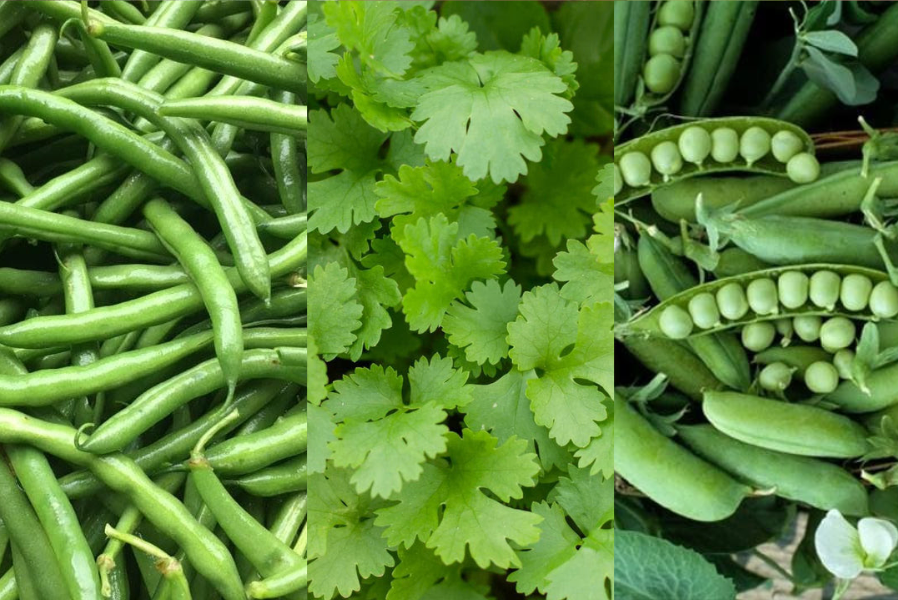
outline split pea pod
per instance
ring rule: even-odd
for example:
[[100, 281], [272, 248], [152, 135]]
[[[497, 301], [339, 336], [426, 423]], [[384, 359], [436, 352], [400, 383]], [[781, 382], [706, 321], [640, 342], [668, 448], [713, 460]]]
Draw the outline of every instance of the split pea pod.
[[631, 406], [623, 398], [615, 396], [615, 471], [654, 501], [677, 514], [699, 521], [719, 521], [733, 514], [749, 492], [749, 488], [737, 482], [723, 471], [700, 458], [659, 432]]
[[758, 6], [758, 0], [735, 2], [709, 2], [700, 29], [693, 59], [681, 89], [679, 109], [680, 114], [691, 117], [707, 117], [712, 115], [724, 95], [738, 63]]
[[884, 272], [858, 267], [829, 264], [805, 264], [757, 271], [720, 279], [690, 287], [679, 293], [665, 298], [649, 311], [618, 327], [621, 335], [638, 334], [678, 339], [693, 338], [744, 326], [756, 322], [812, 316], [830, 318], [845, 317], [862, 320], [890, 319], [898, 315], [898, 303], [892, 293], [892, 300], [874, 298], [871, 290], [875, 287], [884, 291], [895, 289]]
[[[729, 387], [740, 390], [748, 389], [751, 379], [747, 355], [736, 337], [726, 331], [715, 335], [695, 337], [689, 340], [688, 346], [720, 381]], [[644, 233], [639, 239], [637, 247], [640, 265], [655, 295], [663, 301], [668, 298], [695, 287], [698, 282], [682, 261], [672, 254], [658, 242]], [[629, 329], [629, 324], [625, 324], [620, 330], [626, 333]], [[647, 314], [653, 314], [658, 309], [654, 309]]]
[[856, 458], [864, 455], [869, 449], [866, 431], [862, 426], [848, 418], [815, 406], [789, 403], [751, 395], [732, 392], [710, 391], [705, 394], [702, 406], [705, 415], [714, 427], [725, 434], [742, 442], [771, 450], [802, 456], [838, 458]]
[[649, 33], [647, 53], [641, 70], [643, 89], [642, 97], [637, 93], [636, 104], [641, 107], [663, 105], [678, 88], [686, 73], [694, 52], [695, 42], [702, 20], [706, 2], [690, 0], [662, 0], [657, 3]]
[[[757, 117], [724, 117], [687, 123], [652, 132], [617, 146], [614, 153], [614, 188], [615, 204], [621, 205], [651, 193], [658, 187], [697, 176], [728, 172], [743, 172], [787, 177], [797, 183], [809, 183], [819, 177], [819, 165], [813, 155], [814, 147], [809, 135], [801, 129], [787, 122]], [[775, 143], [779, 139], [785, 139], [788, 143]]]
[[777, 452], [741, 442], [718, 431], [710, 425], [678, 427], [678, 434], [688, 447], [702, 457], [740, 479], [759, 489], [773, 488], [777, 496], [804, 503], [822, 510], [836, 509], [849, 516], [865, 516], [869, 513], [867, 493], [860, 481], [843, 469], [833, 464], [816, 459]]

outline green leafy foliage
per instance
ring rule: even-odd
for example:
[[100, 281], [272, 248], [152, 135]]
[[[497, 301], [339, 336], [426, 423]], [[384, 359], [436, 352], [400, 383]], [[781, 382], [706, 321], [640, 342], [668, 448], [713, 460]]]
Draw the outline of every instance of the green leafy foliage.
[[[439, 15], [428, 2], [339, 2], [310, 4], [310, 133], [310, 344], [310, 420], [309, 589], [312, 597], [402, 600], [505, 600], [504, 588], [534, 598], [590, 600], [604, 598], [613, 578], [612, 426], [611, 422], [613, 242], [609, 205], [600, 205], [594, 190], [603, 163], [599, 138], [571, 134], [571, 112], [589, 112], [595, 97], [581, 97], [584, 81], [593, 77], [566, 44], [592, 49], [596, 31], [566, 24], [559, 32], [540, 3], [443, 3]], [[577, 18], [605, 23], [604, 8], [577, 12]]]

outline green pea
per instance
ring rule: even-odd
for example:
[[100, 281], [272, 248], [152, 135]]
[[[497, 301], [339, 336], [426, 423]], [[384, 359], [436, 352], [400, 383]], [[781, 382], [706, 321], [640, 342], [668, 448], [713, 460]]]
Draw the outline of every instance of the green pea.
[[873, 287], [870, 296], [869, 302], [871, 313], [876, 317], [884, 319], [890, 319], [898, 315], [898, 289], [889, 281], [881, 281]]
[[856, 334], [856, 329], [854, 324], [851, 320], [844, 317], [834, 317], [827, 320], [820, 328], [820, 339], [822, 347], [829, 352], [835, 352], [839, 350], [847, 348], [854, 342]]
[[621, 157], [619, 164], [622, 177], [628, 186], [633, 187], [640, 187], [648, 185], [651, 179], [652, 169], [651, 163], [648, 157], [642, 152], [635, 151], [628, 153]]
[[788, 309], [796, 309], [801, 307], [808, 301], [809, 283], [809, 279], [807, 275], [798, 271], [788, 271], [781, 274], [778, 279], [778, 288], [779, 298], [782, 305]]
[[744, 347], [753, 352], [760, 352], [770, 347], [774, 340], [776, 334], [776, 330], [773, 324], [769, 322], [763, 321], [748, 324], [743, 327], [741, 334], [741, 340]]
[[759, 278], [751, 281], [746, 288], [747, 298], [749, 306], [754, 313], [761, 316], [778, 313], [778, 299], [776, 282], [769, 278]]
[[674, 175], [680, 171], [683, 167], [683, 161], [677, 146], [673, 141], [665, 141], [655, 146], [651, 152], [651, 160], [656, 170], [664, 177], [664, 181], [669, 181], [670, 176]]
[[713, 295], [706, 292], [694, 295], [689, 301], [688, 306], [689, 313], [696, 326], [702, 329], [707, 329], [715, 327], [720, 324], [720, 315], [716, 301]]
[[647, 89], [655, 94], [662, 95], [670, 93], [673, 90], [680, 78], [681, 64], [677, 59], [670, 55], [666, 54], [661, 54], [652, 57], [645, 63], [643, 71], [643, 76], [645, 83]]
[[781, 342], [782, 347], [788, 346], [791, 340], [794, 330], [792, 319], [786, 318], [776, 320], [774, 324], [778, 334], [783, 338]]
[[741, 285], [735, 282], [731, 282], [723, 286], [717, 291], [716, 298], [720, 314], [726, 318], [732, 320], [737, 320], [741, 318], [748, 312], [749, 308], [745, 293]]
[[815, 272], [810, 278], [809, 293], [809, 297], [812, 303], [816, 306], [831, 311], [834, 309], [839, 298], [841, 283], [841, 278], [834, 272], [826, 270]]
[[793, 318], [793, 324], [794, 330], [797, 336], [802, 340], [806, 342], [814, 342], [820, 338], [821, 320], [820, 316], [813, 316], [803, 315]]
[[749, 167], [769, 153], [771, 148], [771, 137], [769, 133], [761, 127], [754, 126], [747, 129], [740, 138], [739, 153], [746, 162]]
[[658, 14], [658, 23], [663, 26], [674, 26], [684, 31], [689, 31], [692, 25], [695, 16], [695, 12], [692, 0], [669, 0], [662, 4]]
[[614, 165], [613, 170], [613, 182], [614, 196], [618, 195], [621, 191], [623, 187], [623, 181], [620, 168], [616, 165]]
[[855, 356], [855, 351], [845, 348], [836, 352], [833, 357], [833, 363], [842, 379], [850, 379], [852, 376], [852, 366]]
[[686, 41], [682, 31], [678, 28], [674, 26], [662, 26], [654, 30], [649, 37], [649, 55], [654, 56], [662, 54], [667, 54], [679, 59], [685, 55], [686, 47]]
[[789, 178], [794, 182], [800, 184], [810, 183], [817, 180], [820, 175], [820, 166], [816, 157], [808, 153], [803, 152], [796, 155], [789, 160], [786, 166], [786, 171]]
[[672, 339], [685, 339], [692, 333], [693, 327], [693, 323], [688, 313], [678, 306], [672, 305], [664, 309], [660, 317], [659, 325], [662, 332], [668, 337]]
[[798, 135], [791, 131], [787, 130], [780, 130], [771, 138], [771, 151], [776, 160], [783, 164], [788, 163], [790, 159], [804, 150], [804, 143]]
[[678, 146], [683, 159], [687, 162], [701, 166], [704, 161], [709, 155], [712, 149], [711, 136], [704, 128], [696, 126], [685, 128], [678, 139]]
[[791, 383], [793, 374], [795, 369], [782, 362], [773, 362], [764, 367], [759, 374], [759, 383], [762, 388], [769, 391], [780, 393], [787, 389]]
[[836, 368], [831, 362], [819, 361], [810, 365], [807, 369], [804, 376], [805, 384], [809, 390], [817, 394], [828, 394], [834, 391], [838, 385], [839, 381], [839, 374]]
[[739, 135], [734, 129], [726, 127], [716, 128], [711, 134], [712, 142], [712, 148], [711, 155], [714, 160], [719, 163], [732, 163], [738, 158], [739, 152]]
[[852, 273], [848, 275], [843, 279], [840, 291], [840, 300], [845, 309], [852, 311], [860, 311], [866, 308], [872, 291], [872, 283], [870, 279], [864, 275]]

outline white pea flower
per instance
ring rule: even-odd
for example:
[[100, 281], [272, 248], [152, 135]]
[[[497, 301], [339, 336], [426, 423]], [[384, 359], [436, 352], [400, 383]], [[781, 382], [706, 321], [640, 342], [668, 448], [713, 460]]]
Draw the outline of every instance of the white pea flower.
[[885, 565], [898, 544], [898, 528], [889, 521], [877, 518], [861, 518], [856, 528], [849, 523], [838, 510], [830, 510], [820, 524], [815, 535], [815, 548], [824, 566], [835, 576], [844, 580], [852, 580], [866, 570], [881, 570]]

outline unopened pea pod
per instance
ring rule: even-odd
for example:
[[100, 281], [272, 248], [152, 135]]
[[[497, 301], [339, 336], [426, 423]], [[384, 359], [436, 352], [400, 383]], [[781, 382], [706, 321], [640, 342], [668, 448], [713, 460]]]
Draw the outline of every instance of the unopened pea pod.
[[652, 3], [648, 2], [626, 2], [614, 4], [614, 86], [615, 106], [628, 106], [633, 100], [644, 59], [648, 34], [652, 19], [651, 14]]
[[833, 464], [812, 458], [776, 452], [738, 441], [718, 431], [710, 425], [678, 427], [679, 435], [686, 445], [700, 456], [728, 472], [738, 479], [760, 489], [773, 489], [777, 496], [804, 503], [822, 510], [835, 509], [849, 516], [866, 516], [869, 512], [867, 493], [860, 481], [843, 469]]
[[825, 400], [838, 406], [838, 410], [850, 413], [864, 413], [878, 411], [898, 404], [898, 363], [894, 363], [875, 370], [867, 377], [865, 382], [868, 392], [861, 389], [852, 381], [844, 381], [831, 393], [826, 396]]
[[881, 255], [875, 244], [877, 233], [874, 229], [851, 223], [812, 218], [772, 215], [760, 217], [748, 217], [738, 214], [711, 216], [704, 225], [730, 240], [736, 246], [752, 254], [761, 260], [776, 265], [788, 265], [808, 263], [826, 263], [856, 265], [880, 270], [884, 265]]
[[[773, 268], [720, 279], [700, 285], [696, 285], [667, 298], [647, 312], [618, 327], [619, 335], [639, 334], [658, 337], [666, 336], [662, 323], [661, 317], [668, 308], [675, 307], [686, 310], [691, 299], [700, 294], [717, 295], [718, 291], [736, 284], [749, 291], [753, 282], [764, 280], [781, 283], [779, 287], [771, 290], [771, 294], [779, 294], [770, 299], [778, 309], [761, 314], [756, 311], [760, 301], [748, 295], [749, 310], [740, 318], [731, 320], [722, 319], [717, 326], [706, 329], [692, 328], [690, 339], [743, 326], [751, 322], [808, 316], [834, 317], [841, 316], [864, 320], [872, 320], [876, 318], [868, 306], [860, 311], [850, 310], [838, 303], [834, 309], [814, 304], [808, 296], [807, 284], [803, 290], [785, 290], [784, 284], [792, 285], [792, 279], [810, 281], [815, 272], [826, 271], [837, 274], [841, 282], [849, 275], [864, 276], [874, 283], [888, 280], [888, 274], [876, 270], [844, 265], [820, 264], [807, 264]], [[793, 273], [804, 277], [792, 277]], [[802, 301], [797, 307], [794, 301]], [[782, 294], [789, 291], [788, 298]]]
[[869, 450], [866, 431], [863, 427], [849, 418], [815, 406], [790, 403], [751, 395], [732, 392], [708, 391], [704, 396], [702, 407], [705, 415], [714, 427], [728, 436], [749, 444], [781, 452], [803, 456], [838, 458], [854, 458], [862, 456]]
[[717, 265], [713, 272], [718, 278], [729, 277], [766, 269], [771, 268], [771, 265], [762, 261], [753, 255], [737, 247], [731, 247], [720, 252]]
[[[655, 295], [663, 301], [671, 296], [678, 295], [698, 285], [698, 281], [683, 263], [656, 240], [647, 235], [640, 235], [637, 247], [640, 266]], [[748, 360], [744, 349], [734, 335], [727, 333], [691, 338], [688, 344], [691, 349], [719, 380], [729, 387], [741, 390], [747, 389], [751, 380]], [[688, 304], [682, 308], [682, 315], [689, 319]]]
[[758, 6], [758, 0], [736, 2], [709, 2], [701, 27], [692, 64], [682, 85], [680, 100], [680, 114], [693, 117], [706, 117], [712, 115], [723, 96], [738, 63]]
[[754, 361], [760, 364], [767, 365], [778, 362], [782, 363], [797, 370], [798, 374], [802, 376], [808, 367], [816, 362], [832, 360], [832, 356], [827, 352], [818, 346], [807, 346], [792, 345], [785, 347], [779, 347], [775, 346], [758, 353], [754, 356]]
[[695, 353], [682, 343], [673, 340], [644, 338], [639, 336], [629, 336], [623, 340], [624, 345], [639, 361], [653, 372], [666, 374], [671, 385], [694, 400], [700, 400], [704, 391], [710, 389], [721, 389], [723, 385], [698, 357]]
[[615, 396], [615, 471], [654, 501], [668, 509], [687, 518], [700, 521], [719, 521], [733, 514], [749, 491], [748, 487], [737, 482], [723, 471], [698, 457], [658, 431], [621, 397]]
[[[726, 117], [691, 122], [653, 132], [615, 147], [615, 165], [621, 176], [621, 189], [615, 191], [615, 203], [620, 205], [649, 194], [661, 186], [682, 181], [695, 176], [729, 172], [744, 172], [788, 177], [787, 165], [779, 161], [770, 150], [770, 139], [779, 132], [786, 131], [800, 139], [804, 146], [803, 154], [813, 154], [813, 143], [808, 134], [796, 126], [778, 120], [754, 117]], [[683, 158], [683, 167], [678, 173], [665, 175], [652, 168], [641, 170], [633, 165], [637, 163], [644, 164], [638, 156], [649, 157], [655, 147], [664, 142], [675, 142]]]
[[696, 197], [701, 194], [705, 206], [714, 209], [729, 205], [735, 205], [741, 210], [785, 191], [795, 188], [797, 184], [786, 178], [770, 175], [758, 175], [746, 177], [736, 177], [712, 176], [687, 179], [659, 187], [651, 193], [652, 206], [663, 218], [678, 224], [682, 218], [690, 222], [696, 222]]

